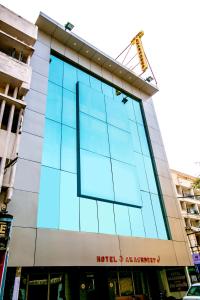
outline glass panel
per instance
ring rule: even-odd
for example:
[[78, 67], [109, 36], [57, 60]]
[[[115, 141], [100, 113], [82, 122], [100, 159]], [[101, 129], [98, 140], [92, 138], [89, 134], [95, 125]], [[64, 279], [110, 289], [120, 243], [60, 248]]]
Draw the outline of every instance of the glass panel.
[[133, 146], [133, 150], [139, 153], [142, 153], [141, 147], [140, 140], [138, 132], [137, 125], [135, 122], [131, 121], [130, 120], [130, 124], [131, 134]]
[[102, 90], [101, 81], [97, 79], [92, 76], [90, 76], [90, 84], [92, 88], [97, 90], [98, 91], [102, 93]]
[[133, 106], [135, 114], [136, 120], [136, 122], [141, 123], [139, 124], [143, 125], [143, 120], [141, 110], [140, 103], [137, 101], [133, 101]]
[[63, 83], [63, 87], [66, 89], [70, 90], [72, 92], [76, 93], [77, 74], [77, 69], [71, 65], [67, 63], [64, 63], [64, 70]]
[[62, 86], [63, 76], [63, 65], [64, 65], [63, 61], [52, 55], [51, 56], [50, 61], [49, 76], [49, 80], [61, 86]]
[[[119, 281], [121, 296], [128, 296], [133, 295], [133, 284], [132, 279], [131, 272], [127, 272], [126, 271], [122, 272], [119, 272]], [[132, 297], [128, 297], [128, 299], [132, 299]]]
[[142, 212], [144, 224], [146, 235], [146, 237], [151, 238], [158, 238], [157, 233], [155, 221], [153, 212], [151, 200], [150, 198], [150, 194], [145, 192], [142, 192], [142, 200], [143, 204], [142, 208]]
[[76, 130], [70, 127], [63, 125], [62, 128], [62, 135], [61, 154], [61, 169], [67, 171], [75, 173], [77, 172], [76, 163]]
[[126, 235], [131, 236], [130, 220], [129, 219], [128, 207], [120, 205], [116, 205], [115, 203], [114, 208], [115, 214], [116, 230], [118, 235]]
[[[34, 299], [41, 300], [47, 300], [48, 298], [48, 276], [46, 272], [45, 273], [43, 272], [42, 274], [36, 273], [37, 274], [31, 273], [30, 272], [29, 278], [28, 285], [27, 298], [25, 299], [32, 300], [36, 300]], [[19, 300], [21, 300], [20, 297]]]
[[122, 96], [125, 97], [129, 100], [128, 101], [125, 105], [125, 109], [126, 108], [129, 119], [135, 122], [136, 122], [135, 111], [134, 113], [133, 102], [136, 100], [131, 99], [133, 98], [128, 97], [125, 95]]
[[81, 231], [91, 232], [95, 232], [98, 233], [98, 226], [97, 209], [97, 202], [94, 200], [87, 199], [83, 198], [80, 198], [80, 225]]
[[38, 227], [49, 228], [58, 228], [59, 224], [59, 198], [60, 176], [60, 171], [58, 170], [42, 166], [44, 167], [41, 168], [40, 187], [39, 199], [38, 218]]
[[116, 234], [115, 229], [114, 213], [114, 209], [113, 204], [99, 201], [97, 202], [98, 206], [98, 212], [99, 228], [99, 232], [102, 233], [112, 234]]
[[135, 166], [132, 166], [118, 161], [112, 160], [113, 182], [114, 180], [115, 201], [120, 202], [122, 202], [134, 205], [141, 206], [141, 204], [142, 206], [140, 193], [138, 180]]
[[157, 187], [155, 179], [155, 177], [154, 173], [151, 159], [149, 157], [145, 157], [144, 155], [144, 161], [147, 177], [150, 193], [151, 192], [155, 194], [158, 194]]
[[45, 165], [60, 169], [60, 154], [61, 134], [61, 124], [50, 120], [46, 118], [45, 131], [44, 141], [43, 148], [43, 155], [42, 164]]
[[132, 145], [131, 134], [125, 131], [119, 129], [115, 127], [109, 125], [108, 128], [110, 145], [111, 157], [113, 158], [127, 163], [134, 164], [134, 160], [133, 153]]
[[83, 113], [80, 113], [80, 147], [106, 156], [110, 156], [109, 152], [108, 137], [107, 127], [106, 123], [103, 122], [99, 120], [89, 116]]
[[134, 152], [134, 163], [136, 166], [136, 168], [138, 176], [140, 188], [140, 190], [147, 191], [149, 192], [148, 182], [147, 181], [147, 177], [144, 164], [143, 156], [141, 154]]
[[61, 171], [61, 176], [60, 197], [60, 229], [72, 230], [79, 231], [79, 199], [77, 195], [76, 175], [66, 172]]
[[158, 234], [158, 237], [161, 239], [168, 239], [166, 231], [165, 222], [164, 224], [164, 219], [161, 208], [160, 201], [158, 195], [155, 195], [151, 194], [151, 196], [153, 207], [154, 214], [156, 222]]
[[59, 86], [50, 82], [48, 84], [48, 92], [46, 108], [46, 117], [56, 121], [59, 122], [61, 122], [61, 118], [62, 102], [62, 88]]
[[139, 124], [138, 125], [138, 130], [141, 144], [142, 152], [145, 155], [150, 156], [149, 148], [147, 140], [145, 131], [144, 127]]
[[62, 123], [66, 125], [70, 126], [74, 128], [76, 128], [76, 95], [73, 93], [67, 90], [63, 89], [63, 104], [62, 119]]
[[79, 81], [89, 86], [90, 86], [90, 82], [89, 78], [90, 76], [86, 73], [78, 69], [77, 71], [78, 73], [78, 81]]
[[140, 208], [129, 207], [129, 212], [131, 225], [132, 235], [138, 237], [145, 237], [144, 223], [143, 222], [142, 213]]
[[110, 200], [114, 200], [113, 186], [112, 179], [110, 159], [100, 155], [84, 150], [80, 150], [80, 154], [81, 168], [80, 172], [81, 174], [81, 194], [93, 197]]
[[64, 278], [61, 277], [65, 277], [64, 276], [60, 274], [51, 274], [50, 279], [50, 298], [47, 300], [63, 300], [65, 298], [64, 293]]
[[79, 108], [81, 112], [84, 112], [90, 115], [103, 121], [106, 121], [105, 105], [104, 98], [103, 94], [81, 83], [79, 85]]
[[103, 94], [105, 94], [107, 96], [112, 98], [114, 96], [113, 89], [112, 87], [103, 82], [102, 83], [102, 88]]
[[129, 131], [130, 131], [129, 122], [129, 121], [125, 105], [119, 100], [118, 100], [117, 96], [113, 98], [106, 97], [105, 99], [106, 103], [107, 121], [108, 123], [113, 125], [121, 129], [123, 129]]

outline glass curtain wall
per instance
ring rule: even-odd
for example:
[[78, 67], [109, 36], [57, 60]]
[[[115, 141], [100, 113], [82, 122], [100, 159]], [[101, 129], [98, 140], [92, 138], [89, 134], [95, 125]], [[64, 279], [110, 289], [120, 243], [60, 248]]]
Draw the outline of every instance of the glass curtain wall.
[[139, 101], [122, 93], [118, 95], [113, 87], [68, 63], [52, 55], [50, 64], [48, 94], [46, 108], [46, 117], [40, 187], [38, 218], [38, 227], [111, 234], [153, 238], [167, 239], [167, 233], [161, 208], [160, 199], [154, 173], [152, 160], [141, 110], [141, 106]]

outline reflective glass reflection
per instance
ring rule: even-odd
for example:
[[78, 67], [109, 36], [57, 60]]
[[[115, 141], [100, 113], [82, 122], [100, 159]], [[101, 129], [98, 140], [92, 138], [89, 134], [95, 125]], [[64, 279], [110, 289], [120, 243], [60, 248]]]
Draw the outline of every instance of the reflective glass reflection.
[[114, 95], [113, 88], [107, 84], [103, 82], [102, 83], [102, 88], [103, 94], [109, 97], [113, 97]]
[[68, 230], [79, 231], [79, 199], [77, 196], [76, 176], [77, 175], [66, 172], [61, 171], [60, 188], [60, 223], [59, 228]]
[[116, 230], [118, 235], [126, 235], [130, 236], [131, 234], [130, 221], [129, 216], [128, 207], [121, 205], [114, 204], [115, 219], [116, 225]]
[[80, 70], [77, 70], [78, 74], [78, 81], [79, 81], [89, 86], [90, 86], [90, 82], [89, 78], [90, 76], [86, 73]]
[[58, 228], [59, 226], [59, 199], [60, 177], [60, 171], [55, 169], [42, 166], [41, 170], [40, 185], [39, 201], [38, 216], [38, 227], [47, 228]]
[[106, 97], [105, 99], [106, 103], [107, 121], [108, 123], [117, 127], [124, 130], [130, 131], [129, 122], [127, 111], [125, 105], [120, 101], [119, 101], [117, 97], [112, 98]]
[[71, 127], [76, 128], [76, 95], [70, 91], [63, 89], [63, 100], [62, 117], [62, 123], [66, 125], [71, 126]]
[[61, 154], [61, 169], [67, 171], [71, 172], [76, 173], [77, 168], [76, 167], [76, 130], [70, 127], [63, 125], [62, 128], [62, 135]]
[[62, 85], [63, 77], [63, 68], [64, 64], [63, 61], [52, 55], [51, 56], [50, 61], [49, 76], [49, 80], [61, 86]]
[[131, 226], [132, 235], [138, 237], [145, 237], [144, 223], [143, 222], [142, 213], [140, 208], [130, 207], [129, 206], [129, 211]]
[[147, 180], [146, 171], [145, 169], [143, 155], [138, 153], [134, 152], [134, 163], [136, 166], [136, 170], [138, 177], [139, 182], [140, 190], [147, 191], [149, 191], [148, 183]]
[[142, 192], [142, 212], [144, 224], [146, 235], [146, 237], [151, 238], [158, 238], [154, 215], [151, 201], [150, 194], [145, 192]]
[[54, 120], [58, 122], [61, 122], [61, 118], [62, 102], [62, 87], [59, 86], [49, 81], [48, 84], [48, 93], [46, 107], [46, 117], [50, 119]]
[[142, 151], [140, 141], [137, 125], [135, 122], [131, 121], [130, 122], [131, 135], [132, 139], [133, 149], [135, 152], [142, 153]]
[[152, 162], [150, 158], [145, 156], [144, 157], [144, 161], [146, 172], [147, 175], [149, 188], [150, 192], [155, 193], [153, 194], [158, 194], [156, 182], [153, 168]]
[[104, 98], [103, 94], [81, 83], [79, 83], [79, 107], [80, 111], [90, 115], [101, 120], [106, 121], [105, 104]]
[[99, 201], [97, 202], [98, 206], [98, 212], [99, 228], [99, 232], [102, 233], [112, 234], [116, 234], [115, 229], [114, 212], [114, 208], [112, 203], [102, 202], [103, 201]]
[[98, 198], [110, 200], [114, 200], [112, 177], [110, 159], [100, 155], [87, 151], [81, 149], [80, 151], [81, 171], [80, 169], [81, 177], [81, 191], [82, 195], [85, 195]]
[[110, 147], [111, 157], [118, 160], [128, 163], [132, 164], [134, 163], [133, 156], [133, 150], [132, 145], [131, 134], [125, 131], [119, 129], [115, 127], [108, 125], [109, 139], [110, 143]]
[[141, 110], [140, 103], [137, 101], [133, 101], [133, 106], [135, 114], [136, 120], [136, 122], [141, 123], [139, 124], [143, 125], [143, 120]]
[[144, 127], [139, 124], [138, 125], [138, 129], [140, 140], [142, 151], [143, 154], [147, 156], [150, 156], [149, 148], [146, 135]]
[[71, 65], [67, 63], [64, 63], [64, 67], [63, 82], [63, 87], [68, 90], [72, 92], [76, 93], [77, 74], [77, 69]]
[[158, 233], [158, 237], [161, 239], [168, 239], [166, 229], [162, 212], [161, 207], [160, 201], [158, 195], [151, 194], [152, 203], [153, 207], [154, 214], [156, 222], [157, 229]]
[[83, 149], [89, 150], [105, 156], [110, 156], [109, 149], [108, 140], [108, 136], [107, 127], [106, 123], [92, 117], [83, 113], [80, 113], [80, 147]]
[[102, 90], [101, 81], [97, 79], [92, 76], [90, 76], [90, 84], [92, 88], [102, 93]]
[[139, 188], [139, 184], [138, 180], [135, 166], [130, 165], [114, 160], [112, 160], [113, 182], [114, 180], [115, 201], [120, 202], [127, 203], [133, 205], [142, 206], [140, 192]]
[[136, 100], [131, 99], [133, 98], [128, 97], [125, 95], [122, 96], [126, 98], [127, 98], [128, 101], [126, 102], [125, 107], [127, 111], [128, 117], [129, 119], [135, 122], [136, 122], [135, 114], [133, 106], [133, 102]]
[[61, 124], [48, 119], [46, 119], [45, 128], [45, 135], [43, 145], [43, 153], [42, 164], [48, 166], [54, 167], [55, 168], [60, 169], [60, 154], [61, 134]]
[[98, 233], [98, 227], [97, 208], [97, 202], [94, 200], [92, 200], [84, 198], [80, 198], [80, 227], [81, 231], [91, 232], [95, 232]]

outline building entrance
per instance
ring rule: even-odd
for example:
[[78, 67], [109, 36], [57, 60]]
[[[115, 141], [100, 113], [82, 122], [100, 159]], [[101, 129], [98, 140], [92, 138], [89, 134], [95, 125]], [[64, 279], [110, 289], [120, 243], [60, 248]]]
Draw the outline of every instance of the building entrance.
[[[162, 288], [159, 281], [159, 270], [155, 268], [138, 268], [122, 267], [118, 268], [102, 267], [69, 267], [67, 268], [22, 268], [20, 283], [19, 295], [18, 300], [75, 300], [118, 300], [131, 299], [154, 300], [159, 299], [159, 293]], [[4, 300], [12, 300], [15, 269], [9, 268], [5, 290]]]

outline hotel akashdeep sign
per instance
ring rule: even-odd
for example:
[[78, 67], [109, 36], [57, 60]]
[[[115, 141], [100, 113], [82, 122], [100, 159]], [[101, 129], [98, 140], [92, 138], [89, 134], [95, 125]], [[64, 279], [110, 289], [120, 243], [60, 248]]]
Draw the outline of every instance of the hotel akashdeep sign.
[[120, 257], [114, 256], [97, 256], [96, 259], [97, 263], [116, 263], [118, 262], [123, 263], [121, 262], [130, 263], [144, 263], [149, 264], [147, 263], [154, 264], [159, 264], [160, 262], [160, 256], [155, 257], [143, 256], [118, 256]]

